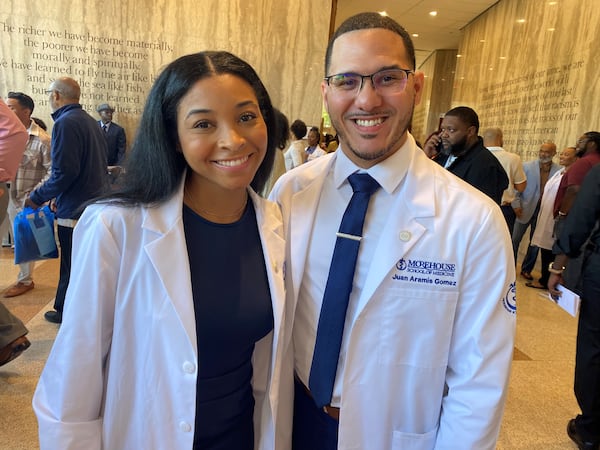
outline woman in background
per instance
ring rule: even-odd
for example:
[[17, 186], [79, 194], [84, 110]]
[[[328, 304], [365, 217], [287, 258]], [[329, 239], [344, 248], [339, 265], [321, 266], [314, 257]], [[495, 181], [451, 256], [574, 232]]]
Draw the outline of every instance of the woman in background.
[[284, 154], [286, 171], [288, 171], [303, 164], [306, 160], [306, 154], [304, 151], [306, 145], [303, 139], [307, 132], [307, 126], [301, 119], [296, 119], [289, 128], [294, 139]]
[[41, 449], [217, 449], [221, 450], [288, 449], [291, 423], [292, 356], [290, 342], [291, 318], [284, 306], [282, 223], [277, 207], [256, 195], [269, 175], [275, 151], [275, 121], [269, 96], [254, 70], [245, 62], [227, 52], [203, 52], [175, 59], [158, 77], [148, 97], [121, 189], [87, 207], [74, 231], [73, 268], [63, 322], [32, 401], [38, 418]]

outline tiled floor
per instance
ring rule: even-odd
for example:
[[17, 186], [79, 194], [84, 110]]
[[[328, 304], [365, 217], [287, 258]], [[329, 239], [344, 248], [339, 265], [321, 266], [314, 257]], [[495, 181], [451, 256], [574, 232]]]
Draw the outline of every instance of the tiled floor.
[[[544, 291], [524, 287], [524, 280], [519, 279], [517, 288], [518, 308], [517, 334], [513, 366], [506, 409], [497, 450], [567, 450], [575, 448], [565, 433], [566, 422], [579, 411], [572, 392], [576, 327], [576, 320], [543, 296]], [[0, 369], [0, 450], [28, 450], [37, 449], [37, 427], [30, 403], [36, 382], [58, 327], [43, 320], [43, 314], [51, 305], [58, 276], [58, 260], [51, 260], [39, 264], [34, 275], [36, 285], [35, 289], [19, 297], [3, 300], [6, 306], [28, 323], [32, 347], [19, 358]], [[12, 252], [8, 249], [0, 249], [0, 291], [14, 282], [17, 270], [12, 263]]]

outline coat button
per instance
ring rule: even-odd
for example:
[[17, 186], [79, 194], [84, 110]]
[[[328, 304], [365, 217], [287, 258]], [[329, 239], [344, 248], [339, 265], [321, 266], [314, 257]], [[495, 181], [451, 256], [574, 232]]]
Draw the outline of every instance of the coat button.
[[410, 240], [411, 238], [411, 233], [408, 231], [401, 231], [399, 235], [400, 240], [406, 242]]
[[194, 373], [196, 368], [196, 366], [192, 363], [188, 361], [185, 361], [182, 367], [184, 372], [190, 374]]
[[190, 424], [184, 421], [182, 421], [179, 423], [179, 427], [180, 431], [185, 432], [190, 432], [192, 428]]

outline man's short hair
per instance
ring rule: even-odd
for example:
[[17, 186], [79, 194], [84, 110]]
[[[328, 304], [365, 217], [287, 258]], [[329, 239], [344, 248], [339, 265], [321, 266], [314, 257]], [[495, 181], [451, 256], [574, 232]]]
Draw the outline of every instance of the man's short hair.
[[306, 123], [299, 119], [296, 119], [292, 124], [290, 128], [293, 134], [297, 140], [301, 139], [305, 136], [307, 132], [307, 128]]
[[329, 65], [330, 67], [332, 49], [335, 41], [341, 35], [351, 31], [380, 28], [392, 31], [397, 34], [402, 38], [407, 55], [411, 66], [409, 69], [415, 69], [416, 61], [414, 46], [410, 36], [403, 27], [390, 17], [373, 12], [365, 12], [354, 15], [347, 19], [339, 26], [330, 39], [326, 52], [325, 63], [325, 75], [328, 75]]
[[450, 116], [457, 117], [465, 124], [469, 127], [474, 125], [476, 134], [478, 134], [480, 125], [478, 116], [476, 112], [472, 108], [464, 106], [461, 106], [450, 109], [448, 112], [446, 112], [445, 116]]
[[20, 105], [25, 108], [30, 110], [32, 114], [34, 110], [34, 103], [33, 99], [29, 96], [21, 92], [9, 92], [7, 96], [7, 98], [9, 98], [17, 100]]

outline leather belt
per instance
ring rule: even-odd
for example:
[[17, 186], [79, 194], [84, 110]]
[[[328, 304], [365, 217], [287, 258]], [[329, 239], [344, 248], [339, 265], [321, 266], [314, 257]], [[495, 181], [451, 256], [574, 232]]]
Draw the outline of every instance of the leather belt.
[[[328, 415], [335, 420], [339, 422], [340, 412], [340, 408], [331, 406], [330, 405], [326, 405], [322, 407], [323, 412], [324, 412]], [[304, 385], [300, 379], [296, 376], [296, 381], [301, 385], [308, 396], [312, 399], [313, 399], [313, 397], [308, 387]]]

